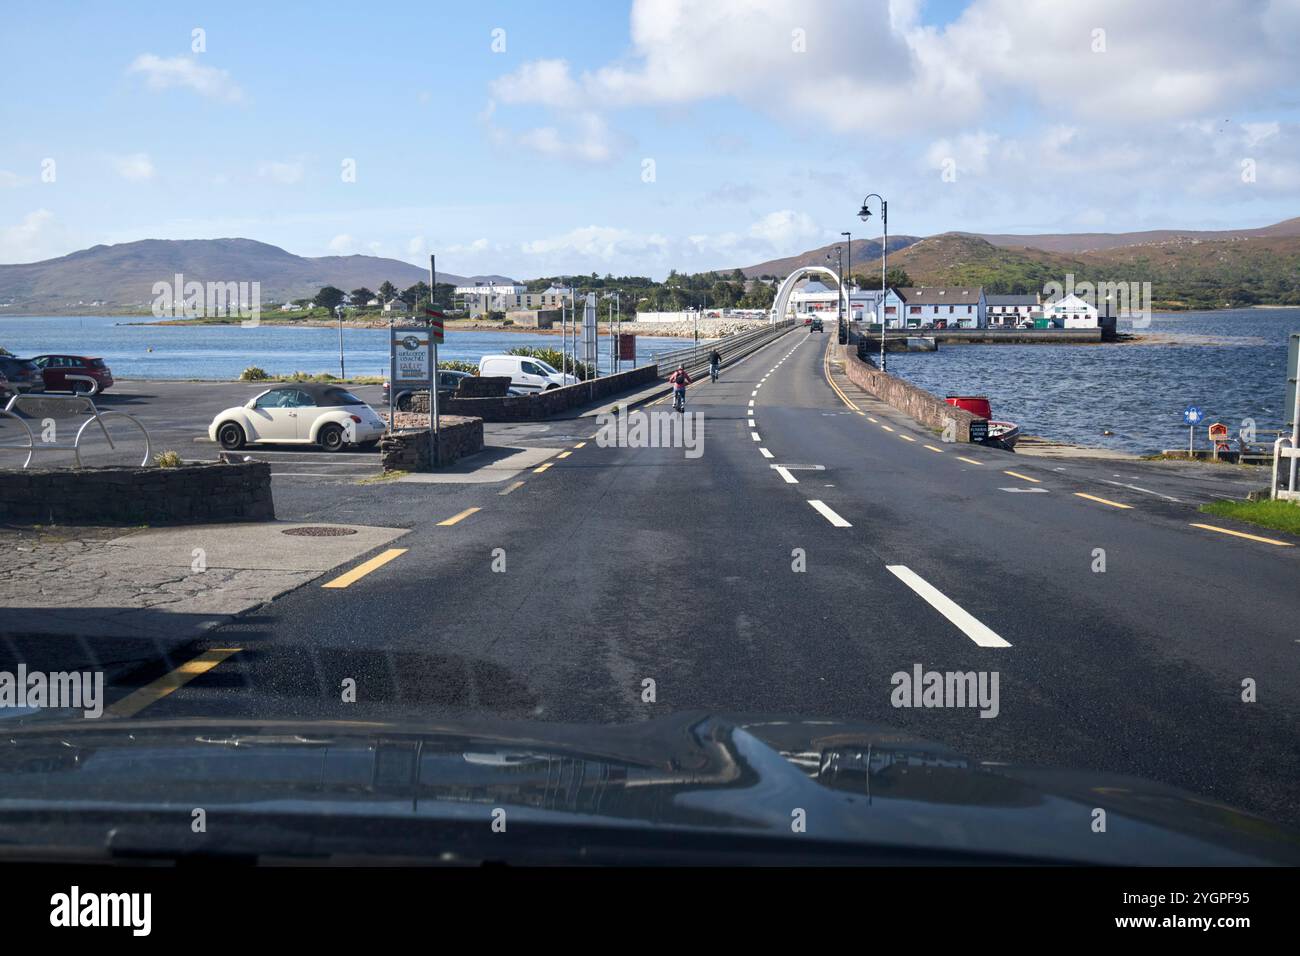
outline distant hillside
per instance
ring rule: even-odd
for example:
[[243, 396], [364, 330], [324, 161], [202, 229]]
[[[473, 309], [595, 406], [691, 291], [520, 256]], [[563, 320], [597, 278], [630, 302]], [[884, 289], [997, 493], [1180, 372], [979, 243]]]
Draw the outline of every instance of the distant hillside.
[[1213, 241], [1163, 242], [1065, 254], [1030, 248], [1009, 249], [971, 235], [951, 233], [925, 239], [890, 257], [890, 264], [905, 269], [916, 285], [984, 285], [989, 292], [1030, 293], [1041, 291], [1049, 280], [1064, 284], [1067, 273], [1077, 282], [1152, 282], [1152, 301], [1160, 308], [1212, 308], [1258, 304], [1300, 304], [1300, 237], [1240, 238]]
[[[831, 244], [795, 256], [771, 260], [740, 269], [747, 278], [757, 278], [767, 275], [782, 277], [797, 268], [813, 265], [828, 265], [826, 255], [832, 251], [837, 244]], [[879, 240], [862, 240], [851, 241], [846, 269], [851, 267], [853, 272], [871, 274], [873, 269], [878, 270], [881, 244]], [[890, 255], [920, 240], [917, 236], [889, 236], [888, 245]]]
[[970, 234], [1001, 247], [1016, 248], [1030, 248], [1062, 253], [1072, 253], [1107, 250], [1119, 247], [1141, 245], [1178, 244], [1246, 238], [1275, 238], [1300, 237], [1300, 216], [1268, 226], [1248, 229], [1207, 231], [1187, 230], [1158, 230], [1123, 233], [1093, 233], [1026, 235], [1004, 234]]
[[[209, 240], [149, 240], [94, 247], [54, 259], [28, 264], [0, 265], [0, 303], [11, 303], [1, 314], [107, 311], [147, 311], [153, 299], [152, 287], [156, 281], [172, 282], [178, 272], [188, 281], [260, 282], [261, 301], [265, 303], [312, 296], [323, 286], [330, 284], [346, 291], [363, 286], [375, 290], [387, 280], [400, 289], [428, 279], [428, 270], [398, 260], [361, 255], [302, 258], [276, 246], [248, 239], [232, 238]], [[438, 281], [458, 284], [497, 277], [467, 277], [439, 272]]]
[[[1265, 227], [1222, 231], [1190, 231], [1162, 230], [1136, 233], [1021, 236], [951, 232], [923, 239], [907, 237], [890, 238], [889, 266], [903, 268], [917, 285], [982, 285], [991, 292], [1031, 294], [1042, 290], [1047, 282], [1065, 283], [1068, 274], [1077, 282], [1151, 281], [1153, 302], [1159, 308], [1217, 308], [1229, 305], [1300, 304], [1300, 217]], [[761, 263], [741, 270], [748, 276], [769, 274], [783, 276], [799, 266], [824, 264], [828, 246], [787, 258]], [[853, 242], [853, 271], [860, 274], [878, 268], [879, 242]]]

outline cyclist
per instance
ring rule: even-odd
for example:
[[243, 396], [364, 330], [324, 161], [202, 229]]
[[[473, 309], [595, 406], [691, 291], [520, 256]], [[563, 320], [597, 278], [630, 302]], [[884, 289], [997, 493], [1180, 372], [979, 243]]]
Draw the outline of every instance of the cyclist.
[[686, 390], [687, 386], [692, 383], [692, 379], [681, 363], [668, 379], [673, 388], [673, 410], [684, 411]]
[[709, 361], [711, 380], [716, 383], [719, 377], [720, 365], [721, 360], [720, 355], [716, 350], [710, 352]]

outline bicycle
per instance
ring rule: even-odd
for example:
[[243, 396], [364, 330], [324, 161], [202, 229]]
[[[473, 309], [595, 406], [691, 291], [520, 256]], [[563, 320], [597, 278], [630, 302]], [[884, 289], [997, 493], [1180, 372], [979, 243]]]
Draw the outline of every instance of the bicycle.
[[673, 406], [674, 411], [684, 413], [686, 401], [686, 388], [674, 389]]
[[719, 378], [719, 366], [715, 365], [710, 365], [710, 376], [713, 383], [717, 382]]

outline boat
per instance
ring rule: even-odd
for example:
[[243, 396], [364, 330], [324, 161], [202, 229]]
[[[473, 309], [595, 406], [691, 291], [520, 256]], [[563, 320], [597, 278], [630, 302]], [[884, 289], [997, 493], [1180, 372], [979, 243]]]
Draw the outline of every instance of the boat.
[[1008, 450], [1012, 450], [1021, 433], [1017, 423], [993, 419], [989, 399], [985, 396], [950, 396], [944, 400], [949, 404], [967, 411], [987, 421], [988, 428], [987, 437], [980, 443]]

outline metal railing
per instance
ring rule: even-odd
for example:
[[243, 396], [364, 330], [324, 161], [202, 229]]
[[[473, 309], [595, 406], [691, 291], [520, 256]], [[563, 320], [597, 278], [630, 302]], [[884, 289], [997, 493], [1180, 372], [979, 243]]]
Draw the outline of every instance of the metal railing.
[[[144, 466], [149, 463], [151, 455], [151, 442], [147, 431], [140, 421], [128, 413], [111, 410], [100, 412], [88, 395], [57, 395], [21, 393], [14, 395], [0, 412], [0, 416], [11, 418], [18, 422], [26, 436], [26, 444], [0, 442], [0, 450], [14, 450], [28, 452], [21, 468], [28, 469], [36, 451], [73, 450], [77, 469], [83, 467], [80, 455], [81, 442], [86, 431], [93, 424], [97, 424], [112, 450], [116, 447], [103, 420], [105, 416], [113, 415], [127, 419], [143, 434], [146, 449], [140, 464]], [[55, 411], [64, 415], [89, 414], [88, 418], [80, 425], [72, 442], [44, 441], [37, 443], [28, 422], [17, 413], [16, 409], [26, 412], [34, 418], [59, 418], [58, 414], [50, 416], [49, 411]]]
[[747, 332], [726, 336], [716, 340], [684, 348], [652, 353], [652, 363], [658, 365], [660, 378], [665, 377], [673, 371], [680, 362], [690, 371], [707, 367], [709, 354], [713, 351], [717, 351], [724, 365], [761, 346], [796, 327], [796, 320], [786, 320], [772, 324], [764, 323], [761, 328]]

